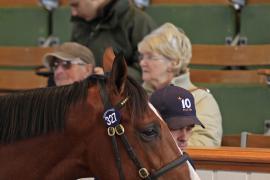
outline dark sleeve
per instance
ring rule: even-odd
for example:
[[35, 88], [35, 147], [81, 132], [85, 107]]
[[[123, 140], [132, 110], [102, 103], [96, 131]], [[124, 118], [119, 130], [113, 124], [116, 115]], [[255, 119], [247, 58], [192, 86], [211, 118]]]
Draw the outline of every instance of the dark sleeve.
[[70, 19], [71, 25], [71, 35], [70, 40], [71, 42], [75, 42], [85, 45], [87, 44], [85, 44], [87, 32], [87, 24], [83, 19], [76, 17], [71, 17], [71, 21]]
[[134, 16], [131, 27], [131, 41], [133, 49], [133, 62], [137, 62], [137, 46], [140, 41], [148, 34], [154, 30], [157, 26], [153, 19], [147, 14], [144, 12], [138, 9], [135, 8], [131, 10], [133, 10]]
[[71, 42], [76, 42], [76, 38], [75, 38], [77, 23], [76, 24], [76, 20], [77, 22], [76, 17], [72, 17], [70, 18], [71, 28], [71, 37], [70, 38]]

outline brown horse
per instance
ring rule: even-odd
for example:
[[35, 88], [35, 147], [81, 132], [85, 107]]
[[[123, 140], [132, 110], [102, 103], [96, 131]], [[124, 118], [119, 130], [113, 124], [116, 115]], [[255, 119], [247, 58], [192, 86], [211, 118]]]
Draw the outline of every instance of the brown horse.
[[148, 103], [146, 94], [141, 86], [127, 76], [127, 67], [123, 57], [120, 53], [114, 62], [110, 76], [92, 76], [85, 80], [68, 86], [37, 89], [0, 97], [0, 179], [10, 180], [17, 179], [37, 180], [41, 179], [66, 180], [87, 177], [96, 177], [101, 180], [118, 179], [171, 179], [191, 179], [188, 164], [180, 158], [181, 154], [174, 141], [164, 121], [159, 118]]

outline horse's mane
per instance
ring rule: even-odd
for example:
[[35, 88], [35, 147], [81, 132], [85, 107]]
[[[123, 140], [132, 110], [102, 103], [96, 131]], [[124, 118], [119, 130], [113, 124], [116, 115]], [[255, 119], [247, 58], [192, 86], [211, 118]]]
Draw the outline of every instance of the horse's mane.
[[[9, 143], [19, 140], [48, 133], [54, 131], [64, 131], [66, 114], [72, 104], [85, 101], [88, 95], [88, 89], [90, 85], [94, 83], [98, 79], [94, 76], [90, 77], [83, 81], [66, 86], [45, 88], [24, 91], [5, 96], [0, 96], [0, 144]], [[130, 98], [127, 105], [131, 113], [131, 120], [142, 116], [146, 110], [147, 102], [147, 94], [137, 82], [131, 78], [127, 79], [125, 87], [125, 94]]]
[[63, 130], [65, 123], [65, 115], [71, 104], [78, 101], [86, 99], [89, 81], [83, 81], [81, 82], [75, 83], [72, 85], [57, 87], [42, 88], [38, 89], [28, 90], [17, 93], [12, 94], [5, 96], [0, 96], [0, 143], [7, 143], [12, 142], [16, 140], [23, 139], [28, 137], [40, 135], [52, 131]]

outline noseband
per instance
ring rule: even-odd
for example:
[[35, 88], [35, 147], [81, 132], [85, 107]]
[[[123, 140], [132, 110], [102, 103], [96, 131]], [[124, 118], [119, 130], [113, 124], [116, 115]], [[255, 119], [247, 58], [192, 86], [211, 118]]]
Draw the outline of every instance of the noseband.
[[160, 176], [176, 167], [181, 165], [186, 162], [189, 158], [188, 154], [184, 154], [179, 158], [173, 161], [161, 168], [155, 172], [151, 173], [142, 165], [132, 147], [129, 143], [127, 138], [125, 134], [125, 131], [120, 119], [120, 114], [119, 110], [124, 106], [129, 99], [129, 97], [127, 97], [122, 100], [114, 107], [111, 104], [106, 90], [105, 83], [105, 78], [100, 78], [99, 76], [98, 80], [98, 84], [100, 87], [100, 93], [105, 109], [103, 116], [104, 121], [107, 127], [107, 131], [109, 136], [111, 137], [115, 159], [116, 164], [118, 171], [120, 179], [121, 180], [125, 179], [124, 175], [119, 151], [116, 139], [116, 135], [119, 136], [130, 158], [133, 162], [136, 167], [137, 167], [140, 178], [147, 180], [152, 180], [156, 179]]

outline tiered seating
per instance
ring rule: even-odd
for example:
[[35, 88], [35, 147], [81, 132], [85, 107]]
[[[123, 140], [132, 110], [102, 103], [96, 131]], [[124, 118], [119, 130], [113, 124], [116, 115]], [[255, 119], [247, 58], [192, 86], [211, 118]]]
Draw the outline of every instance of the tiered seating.
[[270, 117], [270, 110], [269, 112], [270, 102], [269, 100], [270, 96], [270, 90], [269, 86], [263, 85], [255, 85], [257, 84], [249, 85], [226, 84], [220, 83], [215, 84], [199, 84], [203, 87], [208, 87], [212, 93], [215, 97], [219, 105], [221, 112], [223, 120], [223, 126], [224, 134], [235, 134], [239, 133], [243, 131], [247, 131], [257, 133], [264, 133], [264, 121]]
[[[191, 64], [191, 80], [200, 86], [209, 88], [219, 103], [223, 119], [224, 134], [238, 133], [244, 130], [257, 133], [263, 133], [263, 128], [264, 120], [270, 118], [270, 111], [268, 110], [270, 106], [270, 89], [266, 84], [266, 76], [262, 75], [265, 71], [258, 71], [258, 69], [265, 69], [269, 62], [270, 45], [232, 47], [224, 45], [227, 37], [233, 38], [236, 34], [236, 21], [234, 9], [224, 0], [174, 0], [166, 1], [166, 4], [160, 0], [154, 0], [152, 5], [145, 10], [160, 24], [169, 21], [175, 24], [184, 30], [190, 38], [193, 44], [193, 58]], [[47, 37], [48, 33], [48, 12], [36, 5], [25, 5], [31, 1], [21, 0], [16, 1], [24, 4], [24, 8], [12, 7], [2, 7], [4, 0], [0, 4], [0, 45], [5, 45], [36, 46], [39, 37]], [[47, 79], [42, 77], [36, 76], [34, 72], [34, 67], [41, 64], [41, 58], [45, 52], [50, 51], [50, 49], [14, 47], [2, 47], [0, 50], [0, 89], [9, 89], [14, 90], [41, 87], [46, 86]], [[269, 33], [264, 33], [266, 28], [254, 23], [260, 20], [259, 16], [268, 20], [266, 16], [270, 16], [267, 9], [269, 5], [265, 5], [265, 9], [260, 12], [256, 12], [256, 16], [253, 14], [255, 10], [248, 10], [259, 7], [259, 5], [250, 5], [243, 9], [243, 14], [241, 14], [241, 36], [247, 36], [249, 44], [255, 44], [270, 43]], [[68, 6], [63, 6], [53, 11], [53, 35], [59, 37], [61, 42], [68, 41], [70, 37], [71, 24], [70, 23], [70, 10]], [[220, 70], [228, 66], [251, 66], [244, 70]], [[249, 3], [260, 0], [248, 0]], [[268, 26], [270, 22], [266, 21], [264, 25]], [[252, 33], [256, 30], [260, 31], [254, 35]], [[66, 0], [61, 3], [67, 5]], [[244, 26], [248, 27], [245, 33]], [[207, 45], [194, 45], [196, 44], [209, 44]], [[221, 44], [219, 45], [208, 45], [210, 44]], [[10, 3], [15, 2], [9, 0]]]
[[269, 22], [270, 16], [270, 1], [268, 1], [268, 4], [260, 4], [253, 3], [255, 4], [249, 4], [243, 8], [242, 12], [241, 13], [240, 30], [240, 34], [242, 38], [242, 39], [246, 39], [248, 45], [249, 44], [270, 44], [270, 34], [268, 29], [270, 29], [270, 20]]
[[[252, 46], [236, 46], [214, 45], [193, 45], [193, 57], [191, 63], [192, 67], [191, 77], [193, 82], [216, 83], [244, 84], [267, 84], [267, 76], [264, 75], [265, 68], [269, 67], [270, 63], [270, 58], [269, 54], [270, 50], [270, 45]], [[228, 66], [244, 66], [247, 70], [220, 70], [220, 66], [224, 68]]]
[[[155, 4], [148, 7], [145, 10], [159, 25], [165, 22], [169, 21], [180, 27], [185, 30], [187, 34], [191, 39], [192, 43], [201, 44], [226, 44], [226, 37], [233, 38], [235, 35], [235, 16], [233, 8], [227, 4], [223, 4], [224, 0], [219, 0], [223, 2], [223, 3], [218, 3], [218, 1], [210, 5], [206, 3], [204, 4], [187, 4], [183, 5], [177, 4]], [[71, 33], [70, 12], [70, 8], [67, 6], [66, 6], [56, 9], [53, 15], [53, 35], [59, 37], [61, 42], [68, 41], [70, 38]]]
[[146, 12], [160, 25], [166, 22], [171, 22], [177, 26], [183, 29], [191, 40], [192, 44], [226, 44], [226, 38], [233, 38], [236, 33], [236, 21], [234, 8], [228, 5], [216, 4], [157, 4], [153, 4], [145, 9]]
[[18, 90], [28, 89], [41, 87], [45, 87], [47, 83], [47, 79], [43, 77], [35, 75], [35, 67], [42, 65], [42, 58], [45, 53], [52, 51], [52, 48], [43, 48], [33, 47], [29, 48], [19, 47], [1, 47], [0, 50], [0, 92], [10, 92]]
[[229, 4], [229, 0], [151, 0], [151, 4], [181, 4], [179, 3], [184, 4]]
[[[45, 9], [40, 6], [39, 0], [0, 0], [0, 20], [1, 18], [0, 25], [0, 46], [37, 46], [42, 38], [47, 38], [49, 31], [49, 13]], [[68, 0], [60, 0], [60, 5], [68, 5]], [[62, 32], [58, 34], [64, 34]], [[58, 22], [62, 22], [61, 20]]]
[[[270, 58], [269, 54], [270, 50], [270, 45], [244, 46], [235, 47], [222, 45], [193, 45], [193, 57], [191, 61], [191, 79], [200, 87], [208, 87], [216, 99], [219, 105], [223, 119], [223, 124], [224, 134], [235, 134], [244, 131], [248, 131], [256, 133], [263, 133], [264, 129], [264, 120], [269, 119], [270, 115], [269, 106], [270, 108], [270, 88], [266, 85], [265, 76], [259, 75], [257, 74], [258, 68], [269, 68]], [[227, 65], [232, 65], [237, 66], [242, 65], [250, 67], [250, 70], [221, 70], [222, 67]]]
[[48, 34], [48, 13], [42, 7], [38, 6], [38, 1], [30, 0], [29, 1], [23, 0], [12, 0], [6, 1], [8, 0], [0, 1], [0, 46], [38, 46], [38, 41], [40, 37], [46, 37]]

